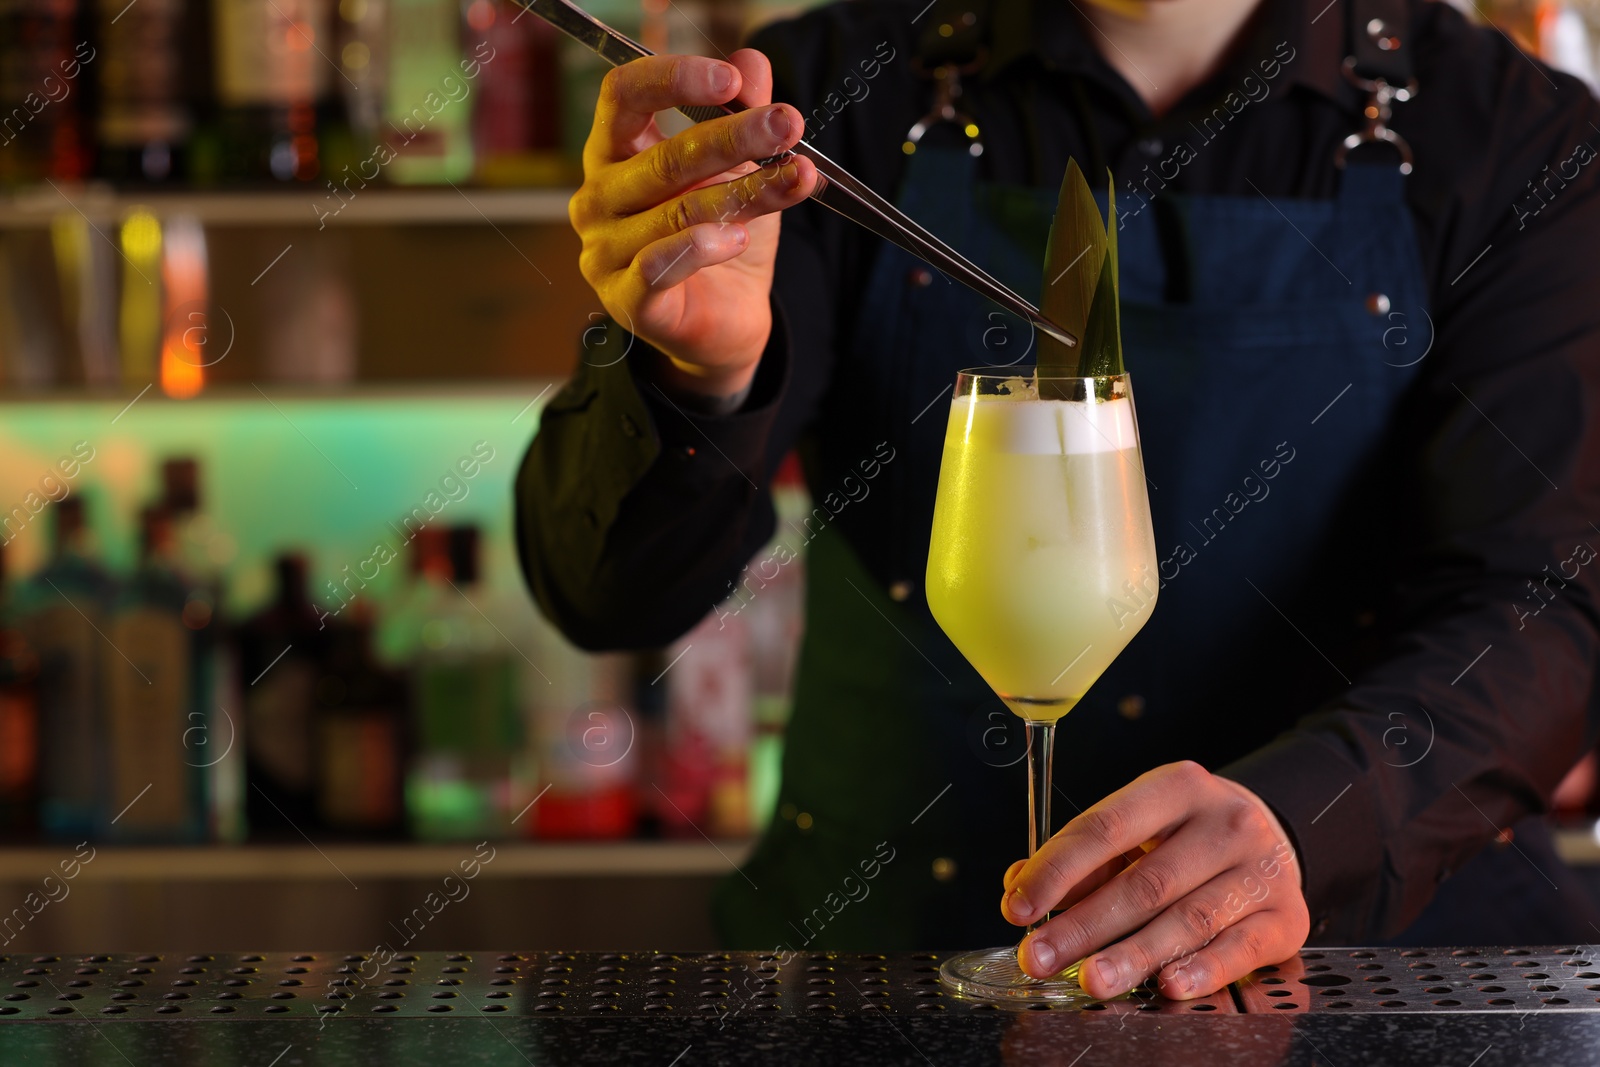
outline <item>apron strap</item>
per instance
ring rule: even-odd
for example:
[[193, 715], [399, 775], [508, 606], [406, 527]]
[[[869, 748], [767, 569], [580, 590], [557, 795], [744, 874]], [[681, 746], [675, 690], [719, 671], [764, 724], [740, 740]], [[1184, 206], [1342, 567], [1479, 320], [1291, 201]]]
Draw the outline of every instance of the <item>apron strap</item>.
[[1348, 12], [1347, 36], [1352, 74], [1365, 81], [1382, 81], [1392, 86], [1402, 87], [1410, 85], [1414, 76], [1409, 39], [1409, 26], [1406, 0], [1351, 0]]
[[1347, 25], [1349, 52], [1341, 67], [1344, 78], [1367, 96], [1363, 129], [1346, 137], [1336, 152], [1335, 161], [1343, 169], [1352, 152], [1372, 144], [1392, 148], [1399, 157], [1401, 174], [1410, 174], [1413, 168], [1413, 153], [1407, 141], [1388, 126], [1393, 103], [1410, 101], [1418, 90], [1412, 67], [1406, 0], [1351, 0]]

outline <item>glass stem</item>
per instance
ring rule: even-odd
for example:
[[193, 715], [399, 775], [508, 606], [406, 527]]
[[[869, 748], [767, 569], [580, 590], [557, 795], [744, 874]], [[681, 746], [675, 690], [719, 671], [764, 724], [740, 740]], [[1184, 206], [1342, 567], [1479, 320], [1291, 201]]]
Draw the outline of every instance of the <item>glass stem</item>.
[[[1029, 775], [1029, 854], [1031, 858], [1051, 835], [1050, 804], [1052, 785], [1052, 760], [1055, 723], [1027, 721], [1026, 726]], [[1029, 933], [1050, 919], [1047, 911], [1034, 923], [1028, 926]]]

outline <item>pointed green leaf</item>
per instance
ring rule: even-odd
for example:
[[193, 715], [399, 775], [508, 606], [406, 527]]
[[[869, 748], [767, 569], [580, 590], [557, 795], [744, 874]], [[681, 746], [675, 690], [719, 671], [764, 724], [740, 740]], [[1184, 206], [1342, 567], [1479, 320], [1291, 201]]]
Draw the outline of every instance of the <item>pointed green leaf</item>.
[[1120, 325], [1120, 271], [1117, 240], [1118, 224], [1115, 197], [1114, 177], [1108, 167], [1107, 172], [1108, 185], [1107, 254], [1109, 265], [1111, 322], [1108, 341], [1109, 349], [1106, 374], [1117, 375], [1124, 373], [1124, 364]]
[[[1078, 338], [1083, 339], [1106, 252], [1106, 231], [1097, 205], [1076, 160], [1069, 161], [1060, 192], [1047, 250], [1041, 309], [1045, 315]], [[1038, 366], [1040, 375], [1077, 375], [1081, 352], [1069, 348], [1041, 333], [1038, 337]]]
[[1118, 360], [1115, 270], [1111, 257], [1107, 256], [1104, 260], [1081, 345], [1081, 357], [1077, 374], [1082, 377], [1095, 377], [1120, 373], [1116, 368]]

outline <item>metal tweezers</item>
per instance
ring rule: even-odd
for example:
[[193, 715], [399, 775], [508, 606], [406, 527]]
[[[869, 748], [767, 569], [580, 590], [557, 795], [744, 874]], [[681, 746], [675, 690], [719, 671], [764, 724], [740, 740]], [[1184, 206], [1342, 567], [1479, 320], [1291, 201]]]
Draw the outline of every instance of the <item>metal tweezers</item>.
[[[788, 152], [759, 162], [763, 165], [781, 164], [799, 154], [812, 160], [820, 176], [812, 199], [885, 239], [1031, 323], [1036, 328], [1072, 348], [1078, 340], [1043, 315], [1039, 309], [940, 240], [806, 141], [801, 140]], [[529, 0], [531, 11], [616, 67], [654, 53], [588, 14], [567, 0]], [[748, 110], [735, 100], [720, 106], [684, 106], [676, 109], [698, 123]]]

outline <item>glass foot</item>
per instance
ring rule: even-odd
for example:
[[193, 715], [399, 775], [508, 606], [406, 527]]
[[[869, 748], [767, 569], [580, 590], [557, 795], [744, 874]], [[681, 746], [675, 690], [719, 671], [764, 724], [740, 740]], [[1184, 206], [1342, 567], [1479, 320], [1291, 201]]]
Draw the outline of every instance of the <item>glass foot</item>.
[[1062, 972], [1048, 979], [1035, 979], [1026, 974], [1018, 963], [1016, 946], [974, 951], [949, 958], [939, 967], [942, 980], [957, 993], [980, 999], [1005, 1002], [1043, 1002], [1061, 1004], [1088, 1004], [1096, 1002], [1095, 998], [1082, 989], [1078, 982], [1078, 963], [1074, 964]]

